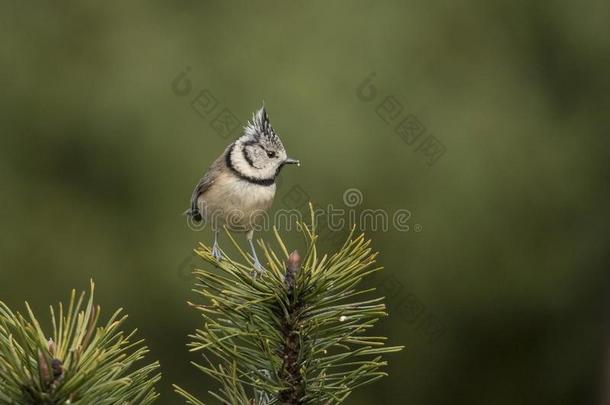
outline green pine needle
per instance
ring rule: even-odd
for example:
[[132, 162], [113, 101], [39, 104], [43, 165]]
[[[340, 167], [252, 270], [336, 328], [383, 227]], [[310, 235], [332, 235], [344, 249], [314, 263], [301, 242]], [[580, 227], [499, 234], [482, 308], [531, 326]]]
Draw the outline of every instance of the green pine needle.
[[[382, 298], [363, 298], [375, 289], [361, 290], [356, 288], [365, 276], [382, 269], [375, 266], [375, 255], [364, 235], [354, 237], [352, 232], [341, 249], [332, 255], [319, 257], [314, 226], [309, 227], [301, 223], [299, 229], [306, 239], [307, 251], [302, 261], [296, 252], [290, 254], [278, 232], [274, 230], [279, 252], [259, 240], [267, 270], [256, 278], [252, 277], [253, 259], [243, 251], [228, 232], [227, 233], [246, 263], [224, 257], [219, 263], [212, 255], [210, 248], [202, 244], [195, 250], [211, 267], [194, 271], [198, 281], [194, 290], [203, 300], [202, 304], [189, 303], [201, 313], [205, 323], [191, 336], [190, 351], [203, 353], [204, 363], [192, 363], [201, 371], [217, 381], [221, 388], [209, 394], [223, 404], [334, 404], [342, 402], [356, 388], [387, 375], [379, 369], [387, 365], [380, 355], [403, 350], [401, 346], [385, 347], [386, 337], [368, 336], [369, 331], [380, 318], [388, 315]], [[201, 401], [176, 385], [174, 389], [192, 405], [204, 405]]]
[[0, 405], [58, 405], [63, 404], [104, 405], [151, 404], [157, 397], [154, 386], [160, 379], [157, 362], [143, 366], [139, 364], [149, 350], [139, 341], [131, 342], [136, 331], [126, 334], [119, 329], [127, 317], [119, 310], [114, 313], [104, 326], [97, 326], [100, 319], [100, 307], [93, 304], [94, 285], [92, 281], [90, 293], [85, 304], [85, 293], [78, 295], [73, 289], [67, 309], [60, 303], [57, 309], [51, 308], [52, 338], [44, 332], [28, 304], [26, 302], [26, 316], [11, 311], [4, 303], [0, 301]]

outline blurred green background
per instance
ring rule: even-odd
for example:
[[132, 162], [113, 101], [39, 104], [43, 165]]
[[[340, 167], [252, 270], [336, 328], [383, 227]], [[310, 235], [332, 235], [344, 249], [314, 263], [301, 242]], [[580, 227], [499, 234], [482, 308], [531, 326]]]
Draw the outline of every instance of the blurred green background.
[[[210, 241], [210, 233], [189, 231], [182, 215], [195, 182], [231, 139], [222, 137], [211, 125], [216, 113], [226, 107], [244, 123], [263, 100], [288, 152], [304, 164], [284, 170], [274, 209], [281, 207], [281, 197], [298, 185], [317, 203], [341, 205], [344, 190], [357, 187], [364, 197], [359, 208], [410, 209], [411, 232], [369, 232], [386, 273], [367, 281], [388, 296], [391, 315], [376, 330], [407, 349], [389, 357], [389, 378], [355, 392], [347, 403], [582, 404], [600, 402], [608, 328], [609, 165], [608, 114], [610, 107], [610, 3], [606, 1], [502, 1], [430, 2], [421, 0], [373, 2], [272, 1], [238, 2], [3, 2], [0, 8], [0, 115], [0, 299], [20, 310], [26, 298], [42, 314], [48, 304], [67, 299], [70, 288], [86, 289], [91, 277], [97, 282], [97, 297], [107, 315], [121, 305], [130, 315], [129, 327], [138, 327], [164, 371], [161, 405], [182, 403], [169, 389], [176, 382], [200, 394], [213, 387], [188, 363], [196, 358], [185, 351], [186, 335], [197, 327], [200, 319], [184, 302], [193, 298], [188, 270], [198, 262], [189, 255], [197, 241]], [[378, 114], [377, 107], [389, 95], [402, 104], [402, 117], [412, 114], [447, 150], [433, 166], [417, 145], [407, 145]], [[219, 101], [214, 113], [201, 118], [189, 103], [204, 88]], [[175, 95], [171, 82], [187, 68], [192, 90], [187, 96]], [[362, 101], [356, 88], [374, 71], [375, 100]], [[433, 340], [418, 316], [432, 316], [443, 329]], [[300, 237], [288, 236], [296, 248]]]

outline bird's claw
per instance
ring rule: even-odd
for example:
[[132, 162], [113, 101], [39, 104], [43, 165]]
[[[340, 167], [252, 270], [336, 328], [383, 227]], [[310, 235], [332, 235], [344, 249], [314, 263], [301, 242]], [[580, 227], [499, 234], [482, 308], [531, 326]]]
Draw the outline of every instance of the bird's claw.
[[258, 275], [264, 272], [264, 269], [257, 256], [255, 248], [251, 238], [248, 238], [248, 242], [250, 246], [251, 250], [251, 254], [253, 261], [253, 268], [252, 275], [254, 279], [256, 279]]
[[212, 248], [212, 252], [211, 253], [214, 258], [219, 262], [222, 260], [222, 254], [218, 245], [215, 243]]
[[258, 257], [254, 256], [254, 259], [252, 263], [252, 278], [256, 280], [258, 276], [264, 273], [265, 269], [261, 263], [258, 259]]
[[253, 269], [251, 273], [253, 278], [255, 279], [261, 274], [265, 271], [265, 270], [262, 265], [258, 259], [259, 258], [255, 258], [253, 262]]

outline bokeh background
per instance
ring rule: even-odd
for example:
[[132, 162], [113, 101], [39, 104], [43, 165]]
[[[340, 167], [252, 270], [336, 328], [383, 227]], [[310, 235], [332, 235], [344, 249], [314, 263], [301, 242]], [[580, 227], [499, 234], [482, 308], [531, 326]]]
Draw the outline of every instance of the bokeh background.
[[[212, 387], [188, 362], [197, 358], [185, 351], [186, 337], [201, 321], [184, 302], [192, 298], [189, 269], [199, 263], [190, 254], [197, 241], [209, 242], [210, 234], [189, 230], [181, 213], [187, 208], [191, 190], [208, 165], [232, 139], [213, 127], [214, 117], [225, 107], [243, 123], [263, 101], [290, 154], [301, 159], [304, 165], [285, 169], [274, 209], [282, 207], [282, 198], [297, 186], [319, 204], [332, 203], [341, 208], [344, 190], [357, 187], [364, 199], [357, 209], [411, 210], [411, 231], [369, 232], [386, 272], [367, 281], [389, 296], [390, 315], [377, 329], [406, 350], [388, 357], [390, 377], [355, 392], [347, 403], [581, 404], [602, 402], [609, 314], [609, 171], [608, 114], [610, 107], [610, 3], [606, 1], [493, 1], [439, 2], [398, 0], [381, 2], [350, 1], [168, 2], [3, 2], [0, 9], [0, 299], [21, 310], [26, 299], [42, 314], [49, 304], [67, 298], [70, 288], [87, 289], [90, 277], [97, 282], [97, 296], [107, 315], [121, 305], [130, 315], [129, 327], [137, 327], [163, 368], [161, 405], [182, 403], [170, 390], [173, 382], [201, 394]], [[390, 96], [403, 107], [397, 119], [413, 115], [426, 131], [412, 146], [395, 132], [396, 121], [386, 123], [377, 107]], [[216, 111], [201, 117], [190, 103], [204, 89], [219, 102]], [[417, 143], [432, 134], [445, 152], [433, 165]], [[358, 95], [358, 86], [374, 71], [372, 101]], [[178, 95], [171, 82], [186, 71], [191, 89]], [[423, 319], [432, 319], [442, 333], [432, 333]], [[294, 247], [300, 247], [300, 237], [287, 235]], [[321, 250], [333, 250], [332, 237]]]

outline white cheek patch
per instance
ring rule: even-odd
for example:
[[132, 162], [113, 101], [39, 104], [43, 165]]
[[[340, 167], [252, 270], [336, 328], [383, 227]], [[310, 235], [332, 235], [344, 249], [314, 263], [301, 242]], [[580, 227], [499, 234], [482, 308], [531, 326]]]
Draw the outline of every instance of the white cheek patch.
[[243, 175], [257, 179], [270, 179], [275, 177], [275, 166], [272, 164], [267, 167], [257, 167], [261, 158], [255, 155], [254, 151], [250, 150], [250, 157], [254, 166], [254, 168], [248, 161], [245, 153], [249, 152], [243, 149], [243, 145], [237, 145], [232, 149], [231, 158], [232, 162], [236, 170]]
[[257, 169], [263, 169], [264, 167], [265, 160], [263, 155], [263, 151], [260, 148], [256, 147], [252, 147], [247, 149], [245, 152], [247, 156], [251, 158], [251, 162], [247, 162]]

